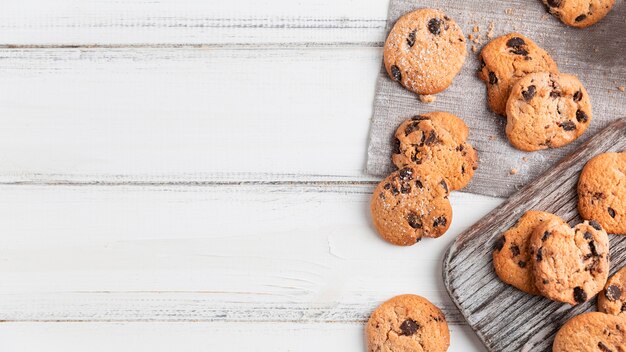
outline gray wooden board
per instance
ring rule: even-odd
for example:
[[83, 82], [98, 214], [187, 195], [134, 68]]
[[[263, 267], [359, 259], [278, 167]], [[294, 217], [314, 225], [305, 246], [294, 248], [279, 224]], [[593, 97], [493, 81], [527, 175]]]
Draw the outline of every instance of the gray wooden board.
[[[626, 7], [623, 0], [618, 0], [609, 15], [596, 25], [582, 30], [568, 27], [547, 13], [540, 0], [514, 0], [485, 2], [481, 0], [441, 0], [435, 1], [413, 0], [391, 0], [389, 9], [387, 31], [402, 13], [421, 7], [435, 7], [443, 10], [461, 26], [465, 34], [481, 35], [483, 45], [488, 41], [486, 34], [489, 23], [493, 22], [495, 36], [517, 31], [531, 38], [550, 53], [557, 63], [561, 72], [577, 75], [588, 90], [593, 106], [593, 119], [587, 132], [577, 141], [563, 148], [528, 153], [517, 150], [510, 146], [504, 133], [505, 119], [493, 113], [487, 108], [485, 86], [476, 76], [478, 66], [477, 53], [472, 52], [468, 43], [468, 58], [462, 70], [448, 89], [436, 96], [436, 102], [429, 104], [421, 103], [415, 95], [389, 79], [383, 69], [379, 74], [374, 102], [374, 111], [372, 119], [366, 171], [370, 174], [382, 177], [392, 171], [391, 156], [391, 143], [394, 131], [403, 120], [416, 114], [432, 111], [449, 111], [464, 119], [470, 128], [470, 142], [479, 152], [480, 164], [473, 180], [464, 191], [491, 196], [508, 196], [552, 166], [611, 121], [626, 114], [625, 94], [616, 88], [625, 84], [626, 70], [626, 22]], [[471, 31], [476, 24], [480, 30], [477, 34]], [[509, 174], [512, 168], [519, 170], [516, 175]], [[504, 13], [508, 9], [512, 10], [511, 14]]]
[[[525, 211], [533, 209], [548, 211], [559, 215], [573, 225], [581, 221], [578, 214], [576, 188], [579, 173], [590, 158], [603, 152], [616, 151], [626, 151], [626, 117], [612, 123], [579, 148], [515, 194], [459, 236], [446, 253], [443, 266], [444, 282], [450, 296], [470, 325], [490, 351], [550, 351], [554, 336], [562, 324], [572, 317], [586, 311], [596, 310], [595, 299], [576, 307], [552, 301], [542, 297], [528, 295], [500, 281], [493, 270], [492, 257], [493, 244], [500, 234], [513, 225]], [[626, 236], [610, 235], [610, 250], [611, 274], [626, 264]]]

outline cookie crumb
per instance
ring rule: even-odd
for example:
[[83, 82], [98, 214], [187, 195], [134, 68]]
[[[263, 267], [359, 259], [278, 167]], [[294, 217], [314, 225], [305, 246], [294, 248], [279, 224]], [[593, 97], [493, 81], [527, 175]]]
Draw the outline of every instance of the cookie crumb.
[[488, 30], [486, 37], [490, 39], [493, 38], [495, 25], [493, 21], [492, 21], [489, 23]]
[[617, 88], [619, 91], [624, 92], [626, 91], [626, 87], [624, 86], [618, 86]]
[[479, 26], [475, 25], [473, 28], [473, 32], [479, 32], [480, 30]]
[[491, 135], [487, 138], [489, 138], [489, 140], [494, 141], [492, 140], [496, 140], [496, 136], [495, 135]]
[[548, 20], [550, 16], [550, 15], [551, 14], [547, 13], [543, 15], [542, 14], [541, 20], [544, 21]]
[[506, 14], [508, 15], [512, 15], [513, 13], [513, 9], [511, 8], [507, 8], [505, 11]]
[[524, 162], [528, 162], [528, 158], [526, 157], [522, 157], [522, 161]]
[[435, 101], [436, 100], [436, 96], [434, 95], [419, 95], [419, 100], [424, 103], [431, 103]]
[[518, 173], [518, 170], [516, 168], [512, 168], [510, 171], [510, 175], [514, 175]]
[[478, 50], [476, 45], [472, 45], [471, 49], [472, 51], [472, 52], [476, 53]]

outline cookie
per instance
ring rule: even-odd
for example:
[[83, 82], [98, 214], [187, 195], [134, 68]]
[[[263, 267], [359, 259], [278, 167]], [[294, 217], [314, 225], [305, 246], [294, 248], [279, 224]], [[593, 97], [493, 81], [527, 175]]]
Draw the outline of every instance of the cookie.
[[511, 91], [512, 85], [525, 75], [537, 72], [549, 72], [558, 73], [558, 67], [549, 54], [530, 39], [518, 33], [512, 33], [495, 38], [482, 49], [479, 57], [481, 65], [478, 75], [486, 84], [488, 104], [491, 110], [500, 115], [506, 115], [506, 104]]
[[598, 22], [608, 14], [612, 8], [616, 0], [543, 0], [549, 12], [559, 19], [567, 25], [579, 28], [585, 28]]
[[544, 223], [536, 228], [531, 236], [530, 243], [530, 252], [532, 263], [532, 270], [535, 286], [541, 294], [550, 299], [574, 305], [585, 302], [601, 291], [607, 281], [609, 268], [609, 249], [608, 236], [598, 223], [594, 221], [578, 224], [573, 228], [559, 220], [551, 220]]
[[417, 351], [440, 352], [447, 351], [450, 343], [449, 329], [444, 315], [438, 308], [426, 299], [420, 296], [407, 294], [394, 297], [380, 305], [372, 314], [367, 324], [366, 329], [367, 351], [372, 352], [410, 352]]
[[433, 170], [408, 166], [392, 173], [377, 186], [372, 196], [371, 203], [371, 214], [375, 228], [381, 237], [392, 244], [401, 245], [413, 245], [424, 237], [438, 237], [446, 232], [452, 221], [452, 209], [448, 198], [449, 190], [447, 183], [442, 176]]
[[596, 219], [608, 233], [626, 235], [626, 152], [619, 153], [606, 153], [596, 156], [587, 162], [581, 173], [578, 184], [578, 209], [582, 219]]
[[497, 239], [494, 245], [493, 258], [493, 262], [496, 273], [502, 281], [515, 287], [524, 292], [535, 295], [540, 294], [535, 286], [531, 268], [532, 264], [528, 246], [529, 240], [534, 230], [541, 224], [547, 221], [555, 220], [559, 222], [564, 223], [562, 219], [556, 215], [547, 212], [531, 210], [526, 212], [517, 222], [514, 226], [504, 232], [502, 236]]
[[446, 89], [463, 66], [467, 54], [465, 37], [458, 25], [441, 11], [433, 9], [424, 8], [407, 13], [398, 19], [388, 36], [384, 46], [384, 65], [389, 76], [393, 80], [398, 82], [410, 91], [423, 95], [436, 94]]
[[507, 117], [506, 134], [511, 144], [518, 149], [525, 151], [534, 151], [549, 148], [557, 148], [572, 142], [585, 132], [592, 118], [592, 113], [589, 95], [578, 79], [572, 75], [541, 72], [527, 75], [516, 82], [513, 86], [507, 104]]
[[452, 114], [443, 112], [432, 112], [413, 117], [403, 122], [396, 131], [395, 136], [394, 154], [392, 156], [393, 163], [399, 168], [409, 165], [434, 169], [443, 175], [446, 180], [450, 190], [457, 190], [465, 187], [472, 178], [478, 164], [478, 154], [470, 144], [466, 142], [470, 130], [461, 119]]
[[603, 291], [598, 295], [598, 310], [601, 312], [613, 315], [620, 315], [626, 318], [626, 267], [621, 269], [608, 279]]
[[556, 335], [552, 348], [552, 352], [626, 352], [626, 319], [598, 312], [590, 312], [578, 315], [572, 318], [563, 325]]

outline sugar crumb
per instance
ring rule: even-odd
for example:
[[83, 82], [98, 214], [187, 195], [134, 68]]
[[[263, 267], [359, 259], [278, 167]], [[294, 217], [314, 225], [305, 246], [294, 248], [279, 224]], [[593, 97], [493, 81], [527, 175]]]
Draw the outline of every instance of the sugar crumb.
[[436, 99], [435, 95], [419, 95], [419, 100], [422, 102], [427, 103], [431, 103], [435, 101]]

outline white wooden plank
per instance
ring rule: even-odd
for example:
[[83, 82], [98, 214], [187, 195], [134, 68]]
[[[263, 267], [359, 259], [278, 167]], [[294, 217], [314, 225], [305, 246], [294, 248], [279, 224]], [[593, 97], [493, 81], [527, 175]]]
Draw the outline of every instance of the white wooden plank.
[[[187, 352], [204, 351], [297, 351], [303, 352], [334, 351], [364, 351], [363, 324], [321, 324], [267, 323], [245, 324], [221, 323], [2, 323], [0, 327], [0, 349], [8, 351], [61, 351], [65, 352], [136, 351], [168, 352], [173, 351]], [[471, 352], [484, 350], [471, 331], [465, 326], [451, 326], [452, 339], [449, 352]]]
[[367, 44], [383, 40], [388, 1], [374, 0], [311, 0], [305, 1], [271, 0], [208, 1], [202, 0], [140, 0], [118, 1], [96, 0], [3, 0], [0, 4], [0, 43], [6, 45], [94, 45], [165, 44], [281, 43], [303, 44], [308, 43], [352, 43]]
[[0, 182], [86, 181], [121, 182], [129, 180], [150, 182], [255, 179], [259, 173], [295, 175], [330, 175], [334, 178], [362, 176], [376, 75], [381, 63], [381, 50], [376, 48], [249, 49], [0, 49], [0, 115], [4, 117], [0, 131]]
[[459, 193], [451, 195], [455, 215], [450, 232], [438, 240], [425, 240], [413, 247], [403, 248], [390, 245], [378, 238], [371, 227], [367, 211], [372, 185], [344, 185], [330, 186], [277, 184], [260, 186], [201, 186], [144, 187], [132, 186], [0, 186], [0, 264], [0, 321], [238, 321], [257, 322], [308, 321], [363, 322], [373, 307], [396, 294], [411, 292], [427, 297], [444, 310], [453, 324], [462, 322], [445, 292], [441, 279], [441, 262], [444, 251], [458, 234], [498, 204], [500, 200]]

